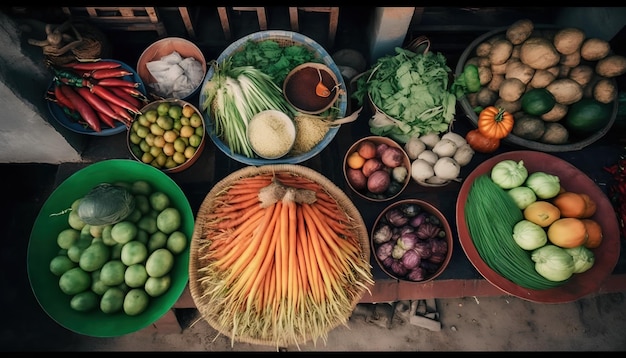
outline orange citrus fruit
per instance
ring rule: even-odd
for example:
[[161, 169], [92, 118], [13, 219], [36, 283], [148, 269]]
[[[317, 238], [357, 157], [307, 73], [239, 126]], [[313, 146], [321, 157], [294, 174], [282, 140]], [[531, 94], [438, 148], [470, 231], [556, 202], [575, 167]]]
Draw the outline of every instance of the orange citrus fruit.
[[578, 194], [582, 197], [585, 202], [586, 206], [586, 208], [582, 218], [588, 218], [592, 217], [595, 213], [597, 209], [597, 206], [594, 200], [589, 197], [589, 195], [585, 193]]
[[603, 239], [603, 234], [601, 225], [596, 221], [592, 219], [585, 218], [581, 220], [584, 224], [587, 231], [588, 238], [584, 245], [587, 248], [591, 249], [599, 247]]
[[560, 218], [560, 212], [558, 208], [554, 205], [548, 201], [538, 200], [528, 205], [523, 211], [523, 215], [525, 219], [534, 223], [542, 227], [547, 227], [551, 225], [554, 221]]
[[581, 219], [565, 217], [566, 218], [560, 218], [554, 221], [548, 228], [547, 232], [548, 240], [555, 245], [564, 248], [572, 248], [583, 245], [587, 242], [588, 236], [585, 225]]
[[561, 217], [565, 217], [582, 218], [584, 214], [586, 209], [586, 205], [585, 201], [581, 195], [577, 193], [573, 192], [566, 191], [559, 194], [554, 198], [552, 199], [552, 203], [559, 209]]
[[366, 160], [366, 159], [361, 156], [358, 151], [355, 151], [348, 156], [347, 160], [347, 164], [350, 168], [354, 169], [358, 169], [362, 168]]

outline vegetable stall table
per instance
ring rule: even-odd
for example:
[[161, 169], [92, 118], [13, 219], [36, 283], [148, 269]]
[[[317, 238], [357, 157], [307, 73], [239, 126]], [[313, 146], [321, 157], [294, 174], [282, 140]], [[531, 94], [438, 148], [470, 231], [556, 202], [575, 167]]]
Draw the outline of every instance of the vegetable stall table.
[[[441, 275], [434, 280], [424, 283], [405, 282], [392, 279], [381, 270], [372, 254], [370, 261], [375, 282], [370, 294], [366, 292], [360, 302], [365, 303], [390, 302], [402, 300], [480, 296], [498, 296], [507, 294], [483, 278], [466, 256], [461, 246], [456, 229], [455, 209], [461, 183], [453, 182], [443, 187], [421, 187], [412, 179], [405, 191], [391, 201], [374, 202], [363, 199], [349, 188], [342, 171], [344, 154], [357, 139], [370, 135], [368, 121], [372, 114], [370, 109], [365, 107], [355, 122], [342, 125], [333, 141], [318, 155], [300, 164], [317, 171], [333, 182], [345, 192], [359, 210], [370, 233], [378, 214], [392, 202], [410, 198], [425, 200], [437, 207], [446, 217], [453, 231], [453, 253], [450, 263]], [[195, 214], [212, 186], [229, 174], [247, 166], [228, 157], [211, 142], [207, 142], [206, 148], [195, 164], [182, 172], [169, 174], [185, 193]], [[571, 163], [584, 172], [606, 193], [613, 177], [604, 168], [616, 163], [625, 146], [618, 130], [613, 130], [604, 138], [578, 151], [551, 154]], [[84, 157], [91, 161], [118, 158], [132, 159], [126, 145], [125, 133], [113, 136], [90, 138]], [[621, 292], [626, 290], [626, 255], [624, 251], [624, 237], [620, 239], [621, 246], [620, 257], [613, 272], [599, 289], [598, 293]], [[488, 158], [504, 152], [524, 149], [503, 143], [497, 151], [490, 154], [476, 153], [470, 163], [461, 169], [461, 178], [467, 177], [473, 169]], [[152, 327], [162, 331], [181, 332], [175, 313], [171, 310]], [[58, 167], [55, 188], [65, 179], [89, 163], [64, 163]], [[456, 118], [453, 124], [453, 131], [463, 136], [474, 127], [461, 110], [457, 105]], [[177, 309], [196, 308], [187, 288], [173, 308]]]

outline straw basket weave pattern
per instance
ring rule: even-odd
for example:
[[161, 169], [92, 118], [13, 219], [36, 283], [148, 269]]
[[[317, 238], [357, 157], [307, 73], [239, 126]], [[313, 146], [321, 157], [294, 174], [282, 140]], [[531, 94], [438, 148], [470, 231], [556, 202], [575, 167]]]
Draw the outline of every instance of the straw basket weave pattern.
[[[367, 285], [373, 283], [370, 263], [370, 247], [367, 229], [358, 210], [342, 190], [324, 176], [307, 167], [288, 164], [280, 164], [255, 167], [249, 166], [232, 173], [214, 185], [200, 206], [195, 223], [194, 231], [190, 247], [189, 284], [191, 294], [197, 308], [205, 320], [220, 333], [230, 337], [232, 342], [241, 342], [282, 347], [294, 344], [296, 345], [321, 338], [325, 341], [328, 332], [341, 324], [345, 324], [364, 293], [368, 290]], [[216, 287], [207, 278], [209, 271], [203, 269], [209, 264], [205, 256], [210, 249], [211, 237], [206, 237], [215, 231], [207, 218], [220, 204], [221, 197], [234, 183], [245, 178], [277, 173], [301, 177], [318, 184], [336, 201], [338, 208], [344, 212], [349, 219], [351, 229], [358, 240], [360, 251], [357, 255], [365, 264], [364, 269], [371, 280], [368, 284], [366, 279], [361, 276], [361, 281], [352, 283], [353, 287], [343, 287], [347, 291], [351, 291], [348, 295], [351, 302], [339, 308], [340, 312], [333, 310], [333, 314], [328, 314], [322, 317], [328, 321], [324, 322], [317, 317], [309, 324], [321, 326], [327, 330], [320, 334], [319, 329], [314, 331], [307, 328], [295, 335], [284, 334], [279, 338], [274, 338], [259, 336], [267, 332], [260, 333], [256, 336], [232, 333], [238, 329], [232, 325], [228, 326], [219, 318], [223, 316], [224, 311], [223, 296], [214, 293]], [[275, 328], [276, 322], [268, 322]]]

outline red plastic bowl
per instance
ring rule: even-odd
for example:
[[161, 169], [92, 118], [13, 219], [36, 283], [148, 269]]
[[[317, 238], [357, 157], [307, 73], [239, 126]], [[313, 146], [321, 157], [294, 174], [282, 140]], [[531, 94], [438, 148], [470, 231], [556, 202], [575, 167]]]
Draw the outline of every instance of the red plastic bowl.
[[[597, 185], [586, 175], [574, 166], [559, 158], [542, 152], [532, 151], [514, 151], [501, 154], [493, 157], [480, 164], [464, 181], [457, 199], [456, 212], [457, 229], [461, 245], [466, 255], [472, 264], [486, 280], [503, 291], [519, 298], [538, 303], [565, 303], [575, 301], [589, 294], [597, 292], [604, 280], [612, 273], [619, 258], [620, 246], [620, 235], [616, 216], [610, 201]], [[466, 200], [472, 184], [477, 177], [483, 174], [488, 174], [496, 163], [506, 159], [518, 161], [522, 160], [529, 173], [541, 171], [558, 176], [563, 187], [570, 191], [587, 193], [597, 205], [597, 210], [592, 219], [596, 220], [601, 226], [603, 231], [603, 240], [600, 246], [592, 250], [595, 256], [595, 262], [593, 267], [584, 273], [575, 274], [565, 283], [559, 287], [542, 290], [533, 290], [522, 287], [505, 278], [496, 272], [483, 261], [474, 245], [467, 226], [464, 213]]]

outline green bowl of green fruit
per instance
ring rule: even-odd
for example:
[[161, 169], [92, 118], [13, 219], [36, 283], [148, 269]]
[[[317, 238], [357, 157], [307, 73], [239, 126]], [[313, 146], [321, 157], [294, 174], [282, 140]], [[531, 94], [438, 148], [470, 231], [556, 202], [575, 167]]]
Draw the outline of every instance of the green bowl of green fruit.
[[177, 301], [188, 283], [189, 246], [194, 227], [194, 216], [186, 196], [177, 184], [163, 172], [149, 165], [128, 159], [113, 159], [91, 164], [75, 173], [62, 182], [47, 199], [37, 217], [31, 232], [27, 256], [28, 275], [32, 290], [42, 309], [61, 326], [80, 334], [97, 337], [116, 337], [139, 331], [161, 318]]

